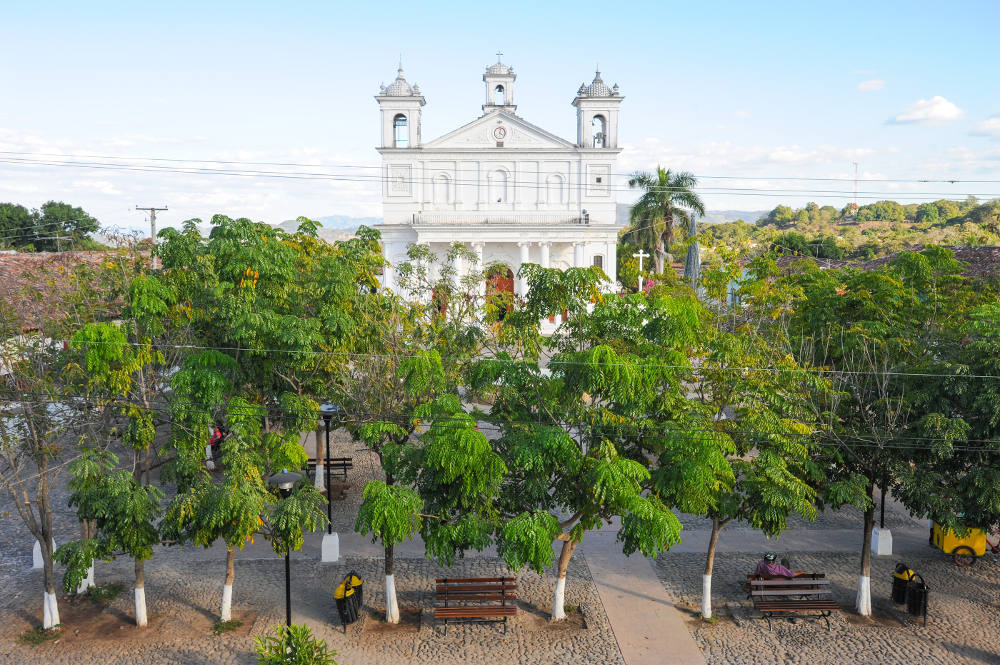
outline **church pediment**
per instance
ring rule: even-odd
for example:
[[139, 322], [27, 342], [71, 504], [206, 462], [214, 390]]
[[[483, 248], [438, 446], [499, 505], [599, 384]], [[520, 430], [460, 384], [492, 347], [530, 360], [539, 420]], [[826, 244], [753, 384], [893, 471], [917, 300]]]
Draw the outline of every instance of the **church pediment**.
[[503, 112], [494, 112], [486, 115], [456, 130], [423, 145], [424, 149], [448, 150], [446, 149], [495, 148], [500, 143], [506, 148], [539, 149], [556, 149], [563, 150], [576, 148], [574, 144], [550, 133], [516, 116]]

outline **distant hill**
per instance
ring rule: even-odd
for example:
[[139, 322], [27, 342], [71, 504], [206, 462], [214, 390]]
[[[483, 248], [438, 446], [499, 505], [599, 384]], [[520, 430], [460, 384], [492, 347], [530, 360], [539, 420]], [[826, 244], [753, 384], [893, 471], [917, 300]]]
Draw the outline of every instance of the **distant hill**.
[[[342, 215], [330, 215], [322, 217], [318, 217], [314, 219], [322, 225], [318, 231], [319, 237], [330, 242], [347, 239], [353, 235], [361, 225], [371, 226], [380, 223], [383, 219], [374, 217], [354, 217]], [[289, 233], [293, 233], [297, 230], [299, 223], [295, 220], [287, 220], [276, 225]]]
[[[752, 211], [730, 210], [708, 210], [705, 216], [699, 219], [698, 222], [717, 223], [728, 223], [741, 219], [749, 223], [756, 222], [759, 218], [767, 216], [769, 211], [765, 210]], [[617, 203], [617, 223], [624, 225], [629, 224], [629, 213], [631, 204], [625, 203]]]

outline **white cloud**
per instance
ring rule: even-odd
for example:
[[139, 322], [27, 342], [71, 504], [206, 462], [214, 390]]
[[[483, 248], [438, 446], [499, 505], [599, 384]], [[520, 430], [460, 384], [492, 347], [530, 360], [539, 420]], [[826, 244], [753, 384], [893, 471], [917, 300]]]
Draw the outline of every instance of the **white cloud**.
[[754, 115], [749, 111], [741, 109], [733, 111], [732, 116], [739, 118], [750, 118]]
[[902, 112], [890, 119], [889, 124], [928, 124], [935, 125], [948, 123], [959, 119], [964, 116], [965, 112], [952, 102], [941, 96], [935, 96], [928, 99], [921, 99]]
[[81, 180], [75, 180], [71, 183], [73, 188], [80, 189], [91, 192], [112, 195], [120, 195], [122, 192], [115, 187], [114, 183], [106, 180], [79, 179]]
[[860, 91], [875, 91], [880, 90], [885, 86], [885, 81], [881, 79], [869, 79], [858, 84], [857, 89]]
[[973, 135], [984, 136], [990, 136], [1000, 138], [1000, 113], [976, 124], [972, 132]]

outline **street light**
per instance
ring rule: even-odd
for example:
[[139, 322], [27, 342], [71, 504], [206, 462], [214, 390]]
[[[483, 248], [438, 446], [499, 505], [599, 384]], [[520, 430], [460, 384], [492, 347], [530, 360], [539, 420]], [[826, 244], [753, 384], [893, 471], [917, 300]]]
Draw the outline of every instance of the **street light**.
[[328, 519], [327, 533], [332, 535], [332, 512], [331, 499], [330, 476], [330, 425], [333, 415], [339, 411], [339, 407], [330, 403], [325, 403], [320, 407], [321, 415], [325, 424], [325, 444], [326, 448], [325, 457], [325, 481], [327, 497]]
[[[286, 469], [282, 469], [281, 473], [274, 474], [266, 480], [271, 485], [277, 487], [283, 498], [287, 498], [291, 495], [292, 489], [297, 482], [302, 478], [301, 474], [294, 472], [290, 472]], [[286, 594], [286, 626], [290, 626], [291, 620], [290, 575], [290, 565], [288, 544], [286, 541], [285, 568]]]

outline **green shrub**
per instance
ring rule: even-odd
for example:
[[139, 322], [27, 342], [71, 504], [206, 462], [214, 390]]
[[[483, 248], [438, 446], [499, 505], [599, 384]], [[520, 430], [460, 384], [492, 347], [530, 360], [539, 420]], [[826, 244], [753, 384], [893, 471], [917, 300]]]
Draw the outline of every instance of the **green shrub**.
[[242, 626], [243, 622], [240, 620], [233, 620], [223, 621], [219, 620], [213, 626], [212, 631], [214, 635], [219, 635], [236, 629]]
[[259, 657], [259, 665], [336, 665], [334, 658], [336, 652], [328, 649], [325, 640], [316, 640], [307, 626], [294, 624], [289, 626], [277, 625], [274, 630], [275, 634], [255, 637], [256, 643], [255, 649]]

